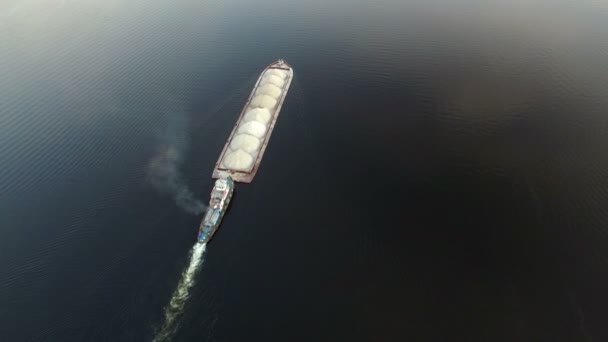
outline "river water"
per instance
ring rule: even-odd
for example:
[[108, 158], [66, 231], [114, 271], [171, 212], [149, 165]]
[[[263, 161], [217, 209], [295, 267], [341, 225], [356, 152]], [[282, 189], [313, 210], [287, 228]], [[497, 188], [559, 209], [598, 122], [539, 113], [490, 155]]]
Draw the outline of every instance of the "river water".
[[[608, 340], [608, 153], [608, 39], [608, 5], [600, 1], [317, 1], [215, 1], [21, 0], [0, 3], [0, 341], [268, 341], [563, 341]], [[201, 202], [207, 202], [214, 163], [261, 69], [281, 57], [295, 69], [295, 77], [255, 182], [237, 185], [231, 209], [207, 249], [194, 246]]]

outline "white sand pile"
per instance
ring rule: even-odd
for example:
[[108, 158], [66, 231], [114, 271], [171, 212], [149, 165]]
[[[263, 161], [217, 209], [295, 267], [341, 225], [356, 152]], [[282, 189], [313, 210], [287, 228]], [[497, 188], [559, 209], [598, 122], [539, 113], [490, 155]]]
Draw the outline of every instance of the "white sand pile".
[[268, 83], [258, 88], [258, 89], [256, 93], [258, 94], [262, 94], [267, 95], [273, 98], [278, 100], [279, 99], [282, 92], [280, 88], [270, 83]]
[[250, 106], [254, 108], [266, 108], [270, 111], [275, 107], [277, 103], [276, 99], [270, 96], [266, 95], [256, 95], [251, 102]]
[[262, 138], [265, 134], [267, 130], [267, 127], [263, 124], [260, 123], [256, 121], [250, 121], [240, 125], [237, 131], [238, 134], [248, 134], [253, 136], [257, 138]]
[[257, 108], [250, 110], [244, 115], [243, 122], [254, 121], [256, 121], [265, 125], [267, 125], [270, 120], [272, 115], [268, 109], [264, 108]]
[[269, 128], [270, 124], [276, 105], [282, 94], [282, 89], [285, 84], [288, 75], [287, 71], [274, 69], [266, 72], [263, 77], [250, 104], [249, 109], [245, 114], [241, 123], [232, 139], [224, 157], [220, 164], [220, 167], [236, 171], [249, 171], [252, 167], [259, 154], [266, 134]]
[[226, 168], [238, 171], [244, 171], [248, 170], [252, 166], [254, 159], [251, 155], [239, 149], [240, 150], [232, 151], [224, 157], [223, 163]]
[[284, 81], [287, 76], [287, 72], [283, 70], [276, 69], [272, 69], [267, 72], [266, 72], [265, 76], [268, 75], [273, 75], [278, 77], [282, 79]]
[[265, 75], [261, 82], [261, 85], [264, 85], [269, 83], [281, 88], [284, 86], [285, 82], [282, 78], [276, 75], [274, 75], [270, 74], [272, 75]]
[[253, 154], [259, 150], [261, 146], [261, 141], [257, 138], [253, 136], [246, 134], [237, 134], [232, 140], [230, 146], [231, 150], [242, 150], [249, 154]]

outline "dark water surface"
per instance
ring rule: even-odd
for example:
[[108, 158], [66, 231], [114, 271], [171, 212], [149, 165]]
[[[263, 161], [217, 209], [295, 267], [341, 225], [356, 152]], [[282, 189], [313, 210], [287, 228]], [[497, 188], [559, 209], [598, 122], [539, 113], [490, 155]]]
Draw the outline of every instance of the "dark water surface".
[[180, 143], [182, 178], [198, 198], [207, 202], [213, 165], [262, 67], [279, 58], [286, 58], [297, 74], [254, 183], [238, 186], [230, 212], [207, 250], [174, 335], [174, 341], [608, 341], [608, 5], [600, 1], [394, 1], [99, 1], [21, 1], [0, 3], [0, 341], [150, 341], [163, 322], [163, 312], [187, 264], [200, 218], [178, 208], [169, 194], [159, 192], [149, 183], [146, 168], [170, 135]]

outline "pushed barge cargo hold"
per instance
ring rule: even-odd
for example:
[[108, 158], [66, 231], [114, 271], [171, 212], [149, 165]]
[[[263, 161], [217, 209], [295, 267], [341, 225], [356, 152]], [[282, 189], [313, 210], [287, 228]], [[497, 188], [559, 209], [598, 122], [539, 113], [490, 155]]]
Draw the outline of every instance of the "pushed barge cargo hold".
[[223, 149], [213, 172], [214, 179], [231, 177], [236, 182], [250, 183], [257, 172], [293, 77], [293, 70], [284, 60], [278, 60], [267, 67], [262, 73], [256, 83]]
[[211, 197], [208, 208], [202, 221], [199, 227], [198, 242], [205, 243], [209, 241], [213, 236], [218, 228], [225, 213], [228, 207], [234, 191], [234, 182], [230, 177], [225, 179], [220, 179], [216, 180], [214, 187], [211, 193]]

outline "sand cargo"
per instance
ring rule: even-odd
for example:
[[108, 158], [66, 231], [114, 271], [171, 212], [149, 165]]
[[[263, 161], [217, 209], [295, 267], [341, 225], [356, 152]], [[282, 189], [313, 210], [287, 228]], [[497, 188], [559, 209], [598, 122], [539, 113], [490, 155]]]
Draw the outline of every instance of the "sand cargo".
[[253, 179], [259, 167], [293, 77], [293, 70], [285, 61], [279, 60], [266, 67], [258, 79], [222, 151], [213, 171], [213, 178], [220, 178], [225, 179], [229, 177], [237, 182], [250, 183]]

